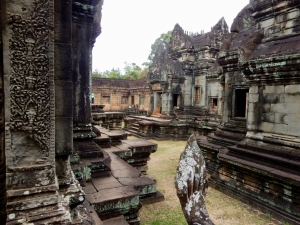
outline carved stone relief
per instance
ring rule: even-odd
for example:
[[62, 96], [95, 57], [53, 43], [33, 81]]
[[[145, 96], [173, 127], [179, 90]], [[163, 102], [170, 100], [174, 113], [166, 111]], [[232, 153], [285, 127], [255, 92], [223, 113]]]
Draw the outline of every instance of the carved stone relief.
[[[30, 16], [10, 15], [8, 23], [11, 25], [11, 35], [9, 45], [11, 71], [10, 78], [10, 92], [11, 100], [10, 128], [12, 132], [17, 134], [12, 135], [12, 146], [18, 146], [20, 136], [26, 143], [25, 149], [31, 145], [30, 149], [35, 152], [34, 156], [40, 158], [30, 162], [31, 165], [45, 163], [49, 156], [50, 149], [54, 147], [52, 138], [54, 102], [53, 99], [52, 66], [51, 51], [51, 23], [52, 17], [49, 13], [50, 2], [47, 0], [36, 0], [33, 5], [33, 10]], [[34, 153], [29, 151], [25, 153], [14, 152], [19, 159], [15, 158], [14, 165], [18, 164], [23, 156]]]

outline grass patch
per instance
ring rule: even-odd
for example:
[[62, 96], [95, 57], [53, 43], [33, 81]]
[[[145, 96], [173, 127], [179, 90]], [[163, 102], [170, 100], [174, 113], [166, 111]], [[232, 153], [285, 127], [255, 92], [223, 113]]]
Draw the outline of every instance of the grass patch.
[[[187, 224], [183, 215], [174, 185], [174, 179], [179, 160], [180, 155], [186, 145], [186, 141], [162, 141], [150, 140], [150, 141], [158, 144], [158, 149], [156, 153], [151, 154], [151, 159], [148, 163], [149, 170], [148, 171], [151, 176], [157, 180], [157, 188], [165, 197], [165, 201], [149, 205], [143, 206], [140, 212], [141, 225], [182, 225]], [[272, 218], [272, 216], [263, 213], [255, 209], [212, 188], [209, 188], [207, 193], [206, 204], [209, 214], [213, 222], [217, 225], [274, 225], [285, 224]]]

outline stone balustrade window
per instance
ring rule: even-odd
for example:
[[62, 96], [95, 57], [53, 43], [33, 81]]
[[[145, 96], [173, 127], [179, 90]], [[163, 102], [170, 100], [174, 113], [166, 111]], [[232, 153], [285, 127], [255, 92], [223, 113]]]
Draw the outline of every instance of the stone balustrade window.
[[128, 104], [128, 96], [122, 96], [121, 100], [121, 104]]
[[144, 104], [145, 100], [145, 96], [143, 95], [141, 95], [139, 101], [139, 105], [144, 105], [145, 103]]
[[110, 104], [110, 96], [102, 96], [102, 104]]
[[194, 92], [194, 102], [195, 104], [199, 104], [200, 102], [200, 87], [195, 87]]

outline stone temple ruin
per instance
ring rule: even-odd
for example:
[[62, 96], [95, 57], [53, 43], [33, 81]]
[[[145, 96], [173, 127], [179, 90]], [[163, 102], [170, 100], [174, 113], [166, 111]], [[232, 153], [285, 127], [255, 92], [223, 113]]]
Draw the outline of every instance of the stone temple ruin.
[[227, 24], [223, 18], [208, 32], [192, 33], [186, 32], [176, 23], [169, 45], [159, 47], [149, 71], [148, 78], [151, 91], [150, 110], [155, 117], [129, 116], [125, 119], [125, 130], [146, 138], [169, 139], [187, 139], [191, 133], [197, 134], [197, 141], [206, 158], [210, 185], [293, 224], [300, 224], [300, 178], [299, 174], [300, 166], [300, 62], [300, 2], [295, 0], [250, 0], [249, 4], [237, 15], [229, 31]]
[[150, 154], [156, 151], [157, 145], [145, 140], [128, 140], [125, 132], [99, 126], [100, 115], [103, 107], [93, 107], [93, 113], [98, 120], [92, 120], [91, 95], [91, 58], [93, 45], [97, 36], [101, 33], [100, 23], [103, 0], [88, 1], [84, 0], [63, 1], [59, 0], [36, 0], [20, 1], [2, 0], [0, 6], [0, 25], [1, 29], [0, 42], [0, 82], [1, 141], [0, 150], [1, 155], [0, 162], [0, 218], [3, 223], [10, 224], [105, 224], [140, 224], [138, 213], [143, 204], [163, 200], [163, 196], [157, 192], [155, 183], [147, 173], [147, 162]]
[[[108, 102], [108, 93], [101, 93], [102, 100], [91, 108], [91, 62], [92, 48], [97, 36], [101, 33], [100, 23], [103, 0], [74, 0], [70, 1], [52, 0], [30, 0], [24, 1], [2, 0], [0, 4], [0, 59], [0, 123], [1, 127], [0, 164], [0, 219], [8, 224], [140, 224], [138, 213], [143, 203], [149, 203], [163, 199], [147, 172], [147, 161], [150, 154], [156, 151], [157, 145], [143, 139], [127, 140], [127, 133], [117, 129], [126, 113], [119, 112], [108, 116], [103, 112], [103, 101]], [[195, 132], [198, 145], [204, 153], [210, 185], [294, 224], [300, 224], [300, 178], [299, 174], [300, 146], [300, 4], [298, 0], [252, 0], [237, 16], [229, 31], [227, 24], [223, 18], [207, 33], [202, 32], [195, 34], [185, 32], [178, 24], [174, 28], [169, 46], [160, 46], [148, 74], [149, 92], [149, 106], [146, 99], [147, 93], [133, 87], [126, 93], [128, 104], [136, 103], [136, 95], [144, 96], [145, 110], [154, 117], [132, 115], [125, 118], [125, 130], [146, 138], [169, 139], [186, 139]]]

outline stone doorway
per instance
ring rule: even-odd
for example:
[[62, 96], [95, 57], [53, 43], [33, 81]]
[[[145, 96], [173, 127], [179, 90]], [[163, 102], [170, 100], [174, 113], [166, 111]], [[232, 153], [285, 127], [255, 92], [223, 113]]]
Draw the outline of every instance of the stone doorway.
[[180, 94], [173, 94], [173, 108], [175, 106], [176, 107], [180, 107]]
[[247, 118], [248, 99], [249, 93], [249, 89], [236, 89], [235, 91], [235, 95], [234, 100], [235, 98], [234, 105], [234, 117], [245, 118]]
[[153, 114], [161, 114], [162, 110], [162, 92], [155, 92], [154, 97], [154, 110]]

